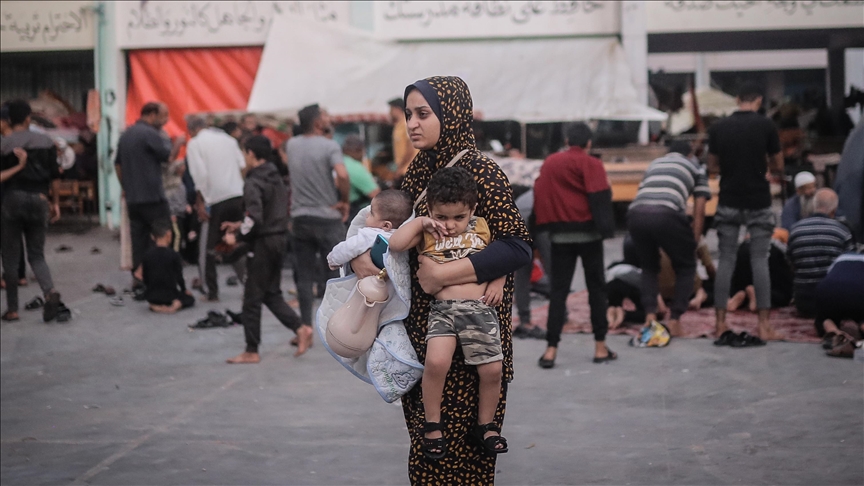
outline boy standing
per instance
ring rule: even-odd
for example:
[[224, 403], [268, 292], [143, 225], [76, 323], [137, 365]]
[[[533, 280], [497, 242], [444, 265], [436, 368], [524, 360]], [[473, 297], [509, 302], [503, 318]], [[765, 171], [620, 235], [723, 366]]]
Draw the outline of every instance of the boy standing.
[[248, 170], [244, 190], [243, 200], [245, 208], [245, 219], [241, 222], [223, 222], [220, 229], [227, 230], [224, 241], [233, 245], [238, 237], [247, 241], [251, 250], [247, 262], [247, 280], [245, 285], [242, 318], [246, 341], [246, 351], [226, 361], [231, 364], [260, 363], [258, 348], [261, 341], [261, 312], [262, 304], [266, 305], [282, 324], [296, 333], [298, 343], [295, 357], [304, 354], [311, 345], [313, 331], [310, 325], [301, 325], [300, 319], [284, 300], [280, 287], [282, 266], [287, 242], [288, 212], [287, 191], [275, 165], [267, 162], [273, 151], [269, 139], [257, 134], [245, 142], [244, 155]]
[[179, 254], [171, 248], [173, 229], [167, 222], [157, 221], [152, 225], [151, 236], [156, 246], [145, 252], [140, 269], [136, 273], [135, 277], [145, 283], [145, 298], [149, 304], [151, 311], [172, 314], [181, 309], [190, 307], [194, 305], [195, 299], [186, 288], [183, 276], [183, 265]]
[[[426, 422], [424, 428], [423, 452], [429, 459], [441, 459], [447, 452], [441, 424], [441, 402], [445, 381], [457, 343], [461, 345], [467, 364], [476, 366], [480, 383], [478, 411], [478, 424], [470, 432], [492, 454], [508, 452], [506, 439], [500, 436], [500, 429], [492, 422], [500, 395], [503, 359], [499, 323], [493, 307], [502, 301], [505, 276], [485, 284], [472, 283], [445, 287], [435, 294], [428, 321], [426, 358], [422, 386]], [[392, 251], [405, 251], [417, 246], [419, 253], [442, 263], [464, 258], [483, 249], [489, 244], [491, 235], [485, 219], [474, 216], [478, 198], [478, 188], [471, 174], [462, 167], [440, 169], [430, 180], [426, 196], [430, 216], [417, 218], [401, 226], [390, 238], [389, 246]]]

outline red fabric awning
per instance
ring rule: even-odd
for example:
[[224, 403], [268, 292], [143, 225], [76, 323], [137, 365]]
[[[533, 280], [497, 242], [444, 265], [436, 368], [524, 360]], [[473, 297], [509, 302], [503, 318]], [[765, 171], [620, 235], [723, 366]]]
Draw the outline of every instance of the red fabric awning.
[[151, 101], [162, 101], [169, 107], [170, 118], [164, 129], [173, 137], [185, 133], [185, 116], [190, 113], [245, 109], [250, 95], [262, 53], [262, 47], [233, 47], [227, 48], [137, 50], [129, 52], [130, 77], [126, 108], [126, 126], [135, 122], [140, 116], [140, 111], [144, 104]]

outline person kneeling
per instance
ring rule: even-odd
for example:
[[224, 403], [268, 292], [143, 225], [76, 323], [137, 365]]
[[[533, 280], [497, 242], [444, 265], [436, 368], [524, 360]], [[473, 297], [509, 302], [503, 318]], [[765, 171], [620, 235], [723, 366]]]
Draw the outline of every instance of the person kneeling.
[[136, 276], [139, 280], [143, 281], [146, 287], [145, 299], [149, 304], [151, 311], [155, 312], [171, 314], [194, 305], [195, 300], [190, 291], [186, 289], [182, 270], [183, 266], [181, 258], [171, 247], [173, 229], [168, 220], [154, 223], [151, 234], [156, 246], [150, 249], [145, 255]]

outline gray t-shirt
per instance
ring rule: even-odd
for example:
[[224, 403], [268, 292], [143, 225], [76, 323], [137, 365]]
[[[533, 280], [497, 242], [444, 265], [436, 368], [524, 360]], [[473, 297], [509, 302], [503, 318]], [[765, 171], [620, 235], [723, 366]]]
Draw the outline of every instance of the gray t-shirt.
[[333, 169], [336, 165], [344, 165], [341, 149], [337, 143], [322, 136], [309, 136], [301, 135], [290, 139], [286, 144], [291, 190], [291, 218], [305, 216], [341, 220], [342, 216], [338, 210], [332, 208], [339, 200], [338, 190], [334, 182]]

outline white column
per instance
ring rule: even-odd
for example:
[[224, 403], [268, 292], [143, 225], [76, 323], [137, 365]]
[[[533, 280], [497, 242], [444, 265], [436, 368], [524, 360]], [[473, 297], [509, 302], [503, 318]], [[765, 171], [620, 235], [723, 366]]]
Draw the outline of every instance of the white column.
[[120, 204], [121, 188], [114, 169], [114, 163], [120, 132], [125, 126], [126, 74], [125, 53], [117, 46], [116, 25], [116, 4], [112, 1], [98, 1], [95, 6], [97, 13], [96, 17], [98, 22], [96, 47], [94, 50], [97, 88], [100, 92], [102, 117], [98, 139], [100, 223], [104, 225], [119, 226], [120, 218]]
[[706, 54], [701, 52], [696, 54], [695, 83], [695, 89], [710, 88], [710, 70]]
[[[621, 39], [639, 101], [647, 106], [648, 102], [648, 62], [646, 8], [644, 1], [632, 0], [625, 0], [621, 5]], [[648, 123], [643, 121], [639, 133], [639, 144], [648, 144]]]

